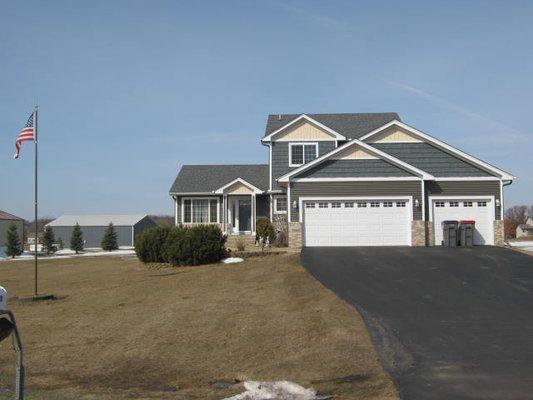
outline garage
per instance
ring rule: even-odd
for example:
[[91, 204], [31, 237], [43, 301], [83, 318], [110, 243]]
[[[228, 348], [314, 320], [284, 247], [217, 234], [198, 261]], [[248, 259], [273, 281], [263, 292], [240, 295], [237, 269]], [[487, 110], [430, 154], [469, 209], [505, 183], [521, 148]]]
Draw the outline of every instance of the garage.
[[436, 245], [441, 245], [443, 238], [441, 226], [441, 222], [447, 220], [453, 220], [457, 221], [464, 220], [475, 220], [474, 245], [494, 245], [493, 222], [495, 218], [494, 197], [458, 197], [454, 198], [430, 197], [431, 211], [431, 219], [434, 225], [434, 236]]
[[310, 247], [318, 246], [411, 246], [411, 230], [412, 210], [410, 198], [400, 198], [383, 199], [347, 199], [307, 200], [302, 202], [303, 242], [304, 246]]

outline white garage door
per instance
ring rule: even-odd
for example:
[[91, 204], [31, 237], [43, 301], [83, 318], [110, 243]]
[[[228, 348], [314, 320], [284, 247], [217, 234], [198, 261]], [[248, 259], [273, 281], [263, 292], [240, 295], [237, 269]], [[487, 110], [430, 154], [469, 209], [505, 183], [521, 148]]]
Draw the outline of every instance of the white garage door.
[[441, 222], [447, 220], [453, 220], [457, 221], [464, 220], [475, 220], [474, 245], [481, 245], [485, 244], [490, 245], [494, 243], [493, 231], [494, 209], [492, 198], [480, 199], [445, 199], [431, 198], [432, 219], [434, 223], [435, 241], [435, 245], [441, 245], [443, 238]]
[[304, 246], [376, 246], [411, 245], [411, 210], [410, 201], [403, 199], [396, 200], [354, 200], [304, 201], [303, 203]]

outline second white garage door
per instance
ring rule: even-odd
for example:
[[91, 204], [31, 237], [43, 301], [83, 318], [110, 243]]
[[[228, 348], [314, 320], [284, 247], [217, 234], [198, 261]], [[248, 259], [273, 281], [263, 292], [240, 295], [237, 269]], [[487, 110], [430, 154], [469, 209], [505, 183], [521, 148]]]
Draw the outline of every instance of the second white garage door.
[[410, 201], [406, 199], [399, 199], [395, 200], [337, 200], [303, 201], [303, 220], [304, 246], [378, 246], [411, 245], [411, 208]]

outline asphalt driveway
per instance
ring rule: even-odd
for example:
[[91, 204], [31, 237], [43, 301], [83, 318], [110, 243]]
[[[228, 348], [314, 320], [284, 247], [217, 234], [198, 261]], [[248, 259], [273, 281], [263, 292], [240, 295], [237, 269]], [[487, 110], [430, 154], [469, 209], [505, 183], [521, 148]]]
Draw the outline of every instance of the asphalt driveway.
[[314, 276], [361, 312], [367, 323], [384, 365], [398, 385], [402, 399], [414, 400], [447, 399], [533, 399], [533, 257], [506, 249], [494, 247], [483, 247], [450, 249], [437, 247], [417, 248], [367, 248], [307, 248], [302, 251], [302, 265]]

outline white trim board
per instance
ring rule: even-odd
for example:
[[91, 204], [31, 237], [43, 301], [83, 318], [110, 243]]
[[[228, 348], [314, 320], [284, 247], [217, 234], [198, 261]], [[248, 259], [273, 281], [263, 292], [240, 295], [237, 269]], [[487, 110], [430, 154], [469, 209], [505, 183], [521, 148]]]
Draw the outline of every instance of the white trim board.
[[278, 178], [277, 181], [282, 182], [289, 182], [291, 177], [304, 171], [330, 158], [334, 155], [352, 146], [357, 145], [371, 153], [392, 163], [393, 164], [426, 180], [435, 180], [434, 176], [394, 157], [357, 139], [353, 139], [343, 145], [323, 155], [308, 163], [303, 165], [292, 171]]
[[415, 177], [332, 177], [330, 178], [295, 178], [290, 181], [293, 182], [348, 182], [371, 181], [421, 181], [423, 178]]
[[301, 114], [301, 115], [285, 125], [268, 135], [261, 139], [262, 142], [268, 142], [272, 141], [273, 136], [274, 136], [288, 128], [298, 122], [304, 119], [313, 124], [324, 130], [333, 136], [333, 140], [347, 140], [345, 136], [324, 125], [310, 117], [305, 114]]
[[415, 128], [397, 120], [394, 120], [359, 138], [359, 140], [364, 141], [390, 127], [395, 125], [406, 130], [415, 135], [425, 140], [450, 153], [474, 164], [488, 172], [494, 173], [500, 175], [500, 179], [513, 180], [517, 178], [508, 173], [460, 150]]

